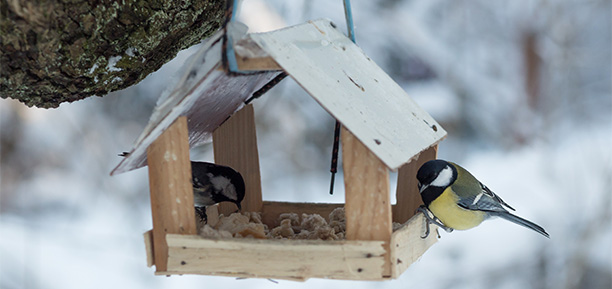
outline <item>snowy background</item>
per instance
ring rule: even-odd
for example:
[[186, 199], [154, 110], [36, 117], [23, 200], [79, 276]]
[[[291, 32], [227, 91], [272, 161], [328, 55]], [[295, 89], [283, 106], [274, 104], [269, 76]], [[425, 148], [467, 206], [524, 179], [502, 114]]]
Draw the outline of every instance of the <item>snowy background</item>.
[[[383, 0], [379, 1], [353, 1], [357, 43], [450, 133], [440, 146], [439, 157], [461, 163], [525, 217], [543, 226], [552, 235], [550, 240], [531, 231], [502, 220], [491, 220], [472, 230], [447, 234], [397, 280], [382, 282], [359, 282], [313, 279], [304, 283], [200, 276], [158, 277], [146, 265], [142, 233], [152, 228], [146, 168], [110, 178], [109, 172], [121, 160], [116, 154], [129, 149], [145, 125], [157, 98], [177, 69], [197, 47], [181, 52], [175, 59], [134, 87], [100, 98], [91, 98], [50, 110], [28, 108], [13, 100], [0, 99], [0, 288], [314, 288], [500, 288], [612, 288], [612, 107], [611, 4], [610, 0], [504, 1]], [[333, 134], [333, 119], [289, 79], [255, 102], [264, 194], [266, 200], [343, 202], [342, 177], [337, 178], [335, 196], [328, 195], [330, 153]], [[341, 1], [245, 0], [240, 17], [255, 31], [264, 31], [323, 17], [331, 18], [344, 31], [344, 16]], [[211, 144], [193, 149], [191, 158], [212, 161]]]

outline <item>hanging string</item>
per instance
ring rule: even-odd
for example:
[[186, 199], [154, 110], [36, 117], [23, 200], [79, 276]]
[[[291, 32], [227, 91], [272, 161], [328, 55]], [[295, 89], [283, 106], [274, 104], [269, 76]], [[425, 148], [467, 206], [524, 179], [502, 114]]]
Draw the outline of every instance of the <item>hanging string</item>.
[[[330, 195], [333, 195], [333, 191], [335, 179], [335, 175], [337, 172], [338, 161], [339, 149], [341, 126], [340, 122], [336, 120], [334, 132], [334, 141], [332, 151], [331, 169], [330, 170], [331, 174], [330, 189]], [[349, 39], [354, 43], [356, 43], [354, 29], [350, 0], [344, 0], [344, 8], [346, 21], [348, 32]]]
[[350, 2], [350, 0], [344, 0], [344, 5], [345, 15], [348, 32], [348, 36], [350, 40], [354, 43], [356, 43], [354, 29], [352, 14], [352, 10]]
[[337, 167], [339, 148], [339, 140], [341, 128], [341, 126], [340, 122], [336, 120], [334, 134], [334, 141], [332, 151], [331, 169], [330, 170], [331, 174], [330, 189], [330, 195], [333, 195], [333, 191], [335, 179], [335, 175], [337, 172]]
[[267, 83], [261, 88], [253, 93], [252, 96], [247, 99], [244, 103], [248, 105], [249, 103], [258, 98], [262, 95], [264, 94], [288, 76], [288, 74], [287, 73], [283, 71], [273, 79], [271, 80]]

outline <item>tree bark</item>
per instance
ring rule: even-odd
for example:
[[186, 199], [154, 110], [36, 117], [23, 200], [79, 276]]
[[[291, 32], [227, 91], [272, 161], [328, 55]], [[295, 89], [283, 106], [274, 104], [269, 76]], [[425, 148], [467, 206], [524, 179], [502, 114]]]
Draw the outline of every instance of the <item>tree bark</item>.
[[122, 1], [68, 0], [0, 0], [0, 97], [16, 99], [29, 106], [53, 108], [64, 102], [79, 100], [94, 95], [103, 96], [110, 92], [122, 89], [135, 84], [173, 58], [177, 52], [199, 42], [220, 28], [225, 20], [225, 0], [184, 0], [180, 1], [162, 0], [126, 0]]

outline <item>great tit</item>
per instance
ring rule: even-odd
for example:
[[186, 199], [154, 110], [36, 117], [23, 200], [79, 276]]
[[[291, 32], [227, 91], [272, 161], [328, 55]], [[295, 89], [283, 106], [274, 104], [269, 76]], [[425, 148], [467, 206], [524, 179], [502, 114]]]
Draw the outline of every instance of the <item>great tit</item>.
[[240, 173], [229, 167], [205, 162], [196, 162], [192, 161], [191, 163], [194, 200], [195, 209], [200, 218], [206, 220], [206, 207], [212, 205], [225, 201], [235, 203], [240, 211], [241, 203], [245, 194], [245, 183]]
[[[423, 212], [429, 223], [434, 223], [449, 232], [454, 229], [465, 230], [475, 227], [490, 217], [500, 217], [535, 231], [549, 238], [549, 234], [541, 227], [534, 223], [510, 213], [504, 207], [514, 211], [514, 209], [462, 167], [454, 163], [441, 160], [431, 160], [422, 165], [417, 173], [419, 191], [425, 206], [435, 217], [430, 217], [422, 206], [419, 210]], [[430, 231], [428, 225], [425, 238]]]
[[[241, 209], [241, 203], [245, 194], [245, 184], [241, 174], [230, 167], [204, 162], [197, 162], [191, 161], [192, 178], [192, 182], [194, 197], [194, 204], [196, 212], [199, 215], [200, 219], [207, 220], [206, 213], [206, 207], [215, 204], [226, 201], [231, 202], [236, 204], [239, 210]], [[128, 152], [123, 152], [118, 155], [126, 158], [130, 153]]]

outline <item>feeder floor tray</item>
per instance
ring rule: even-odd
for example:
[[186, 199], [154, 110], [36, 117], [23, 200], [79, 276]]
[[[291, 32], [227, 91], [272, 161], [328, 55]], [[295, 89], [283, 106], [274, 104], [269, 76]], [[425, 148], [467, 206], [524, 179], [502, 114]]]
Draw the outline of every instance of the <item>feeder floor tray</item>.
[[[168, 255], [167, 271], [155, 272], [158, 275], [192, 274], [226, 276], [248, 278], [267, 278], [303, 281], [309, 278], [321, 278], [355, 280], [387, 280], [397, 278], [431, 246], [436, 242], [436, 234], [432, 232], [425, 240], [421, 238], [425, 230], [425, 221], [422, 214], [417, 214], [392, 234], [390, 242], [390, 252], [386, 252], [383, 241], [342, 240], [338, 241], [306, 240], [284, 240], [272, 239], [266, 240], [243, 238], [212, 239], [194, 235], [167, 234], [166, 239], [169, 248]], [[145, 235], [148, 266], [154, 265], [152, 234], [149, 230]], [[390, 272], [384, 272], [386, 259], [390, 264]]]

